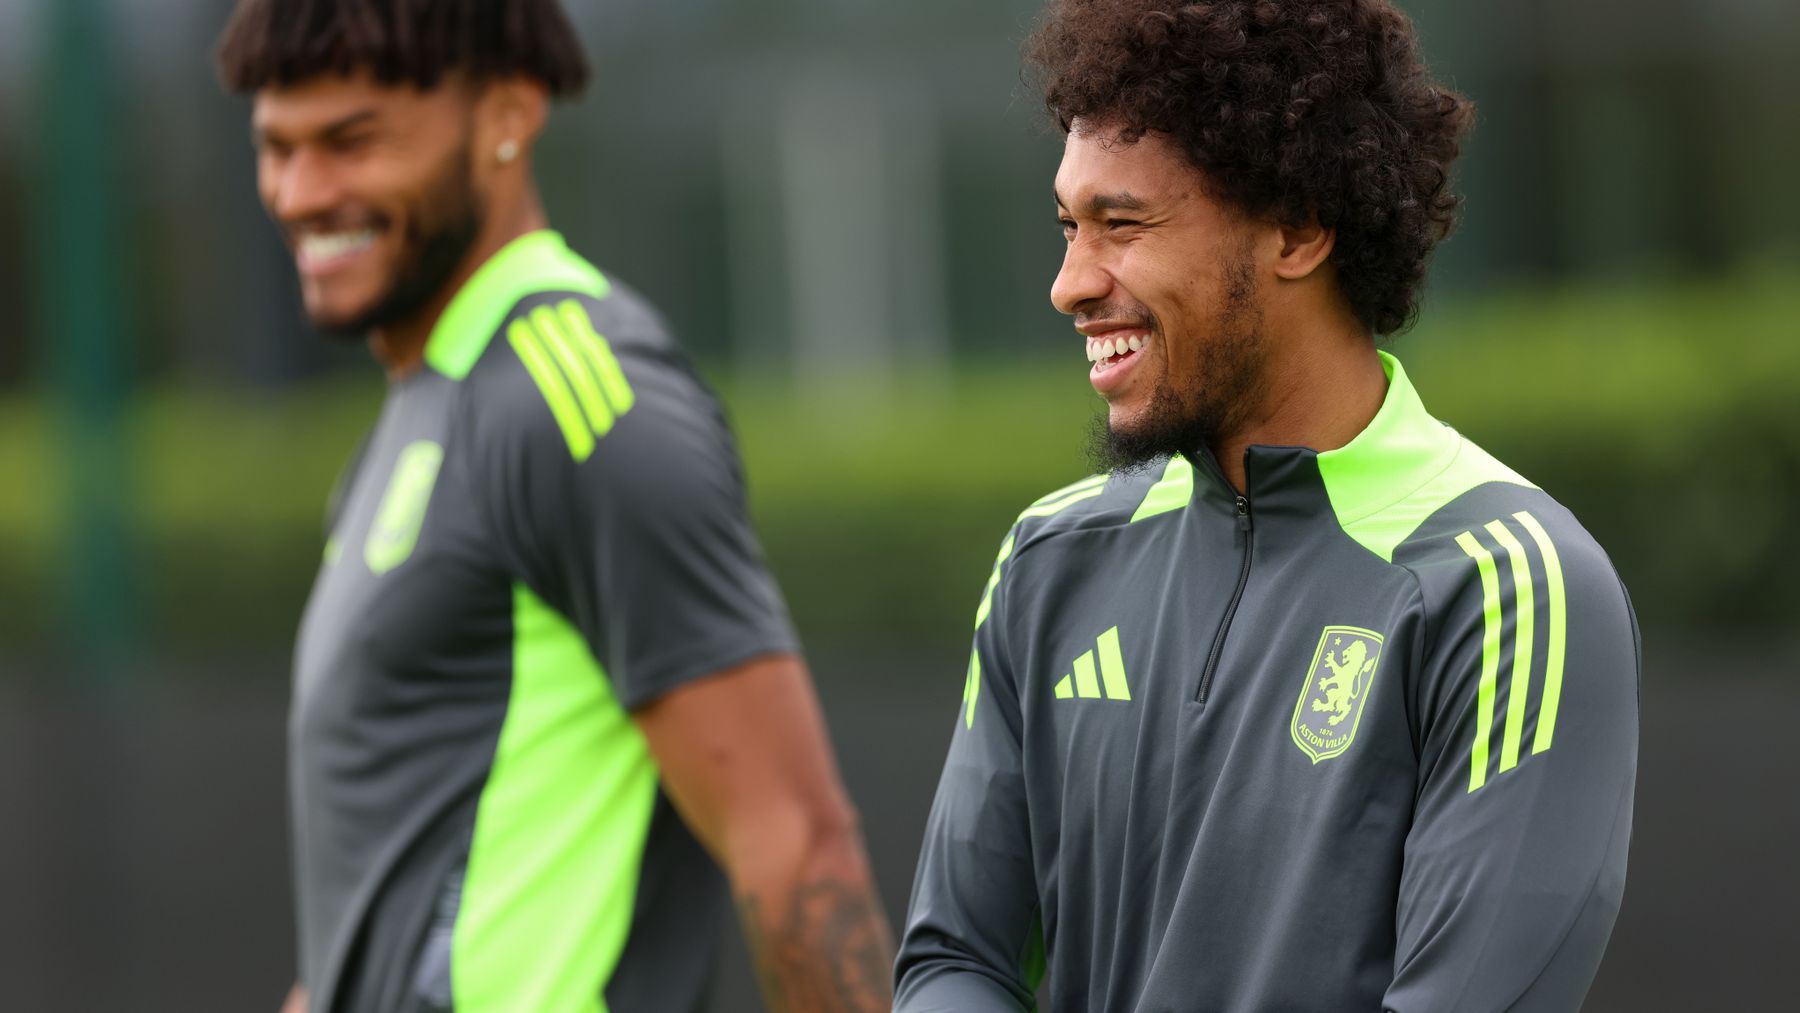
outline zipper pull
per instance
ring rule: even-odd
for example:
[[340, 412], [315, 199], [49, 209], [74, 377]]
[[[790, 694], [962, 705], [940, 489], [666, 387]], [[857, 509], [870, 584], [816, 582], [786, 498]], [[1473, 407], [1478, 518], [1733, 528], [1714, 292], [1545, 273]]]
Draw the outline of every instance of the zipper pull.
[[1248, 531], [1250, 527], [1250, 503], [1246, 496], [1240, 495], [1236, 497], [1236, 508], [1237, 526], [1240, 531]]

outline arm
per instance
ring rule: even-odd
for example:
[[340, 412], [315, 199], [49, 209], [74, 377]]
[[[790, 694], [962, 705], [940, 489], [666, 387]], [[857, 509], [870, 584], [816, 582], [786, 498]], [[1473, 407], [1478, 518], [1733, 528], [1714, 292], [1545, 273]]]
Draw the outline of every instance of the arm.
[[[1638, 739], [1638, 665], [1635, 625], [1618, 579], [1597, 547], [1568, 520], [1569, 537], [1535, 539], [1528, 524], [1509, 524], [1511, 542], [1474, 530], [1460, 565], [1462, 577], [1426, 661], [1421, 789], [1405, 851], [1398, 906], [1395, 974], [1383, 1006], [1398, 1013], [1474, 1010], [1572, 1011], [1579, 1008], [1598, 966], [1620, 904], [1630, 832]], [[1524, 685], [1514, 682], [1515, 646], [1529, 638], [1533, 648]], [[1564, 648], [1558, 668], [1559, 625]]]
[[309, 1000], [305, 989], [301, 984], [295, 983], [285, 998], [280, 1009], [281, 1013], [307, 1013]]
[[773, 1011], [885, 1011], [892, 1005], [889, 978], [893, 947], [890, 930], [876, 893], [854, 811], [840, 783], [823, 721], [803, 663], [793, 654], [761, 657], [668, 693], [635, 714], [661, 768], [665, 786], [684, 819], [729, 875], [766, 1000]]
[[874, 1010], [888, 1005], [887, 969], [893, 948], [852, 810], [839, 781], [828, 737], [778, 589], [766, 567], [747, 513], [738, 458], [718, 406], [672, 352], [633, 338], [631, 312], [588, 303], [594, 322], [621, 339], [615, 347], [578, 318], [579, 307], [530, 316], [534, 323], [568, 328], [561, 339], [596, 343], [613, 387], [624, 389], [608, 429], [589, 443], [569, 443], [522, 370], [497, 371], [490, 379], [515, 384], [519, 395], [492, 399], [522, 413], [513, 425], [491, 424], [480, 473], [504, 476], [488, 484], [494, 526], [526, 581], [579, 627], [621, 701], [645, 735], [664, 787], [687, 824], [730, 876], [771, 1005], [778, 1010]]
[[1042, 973], [1044, 952], [1021, 752], [1022, 723], [1017, 690], [1003, 637], [1006, 590], [1002, 570], [1015, 543], [1008, 537], [978, 615], [976, 638], [949, 752], [927, 826], [896, 971], [898, 1011], [909, 1013], [1012, 1013], [1035, 1008], [1034, 992]]

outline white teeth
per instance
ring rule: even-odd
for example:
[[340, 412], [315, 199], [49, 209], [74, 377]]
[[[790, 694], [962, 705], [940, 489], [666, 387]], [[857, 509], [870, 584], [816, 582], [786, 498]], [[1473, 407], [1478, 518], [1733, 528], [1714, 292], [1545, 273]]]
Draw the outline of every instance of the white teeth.
[[1143, 342], [1140, 338], [1133, 336], [1128, 342], [1130, 350], [1134, 352], [1141, 350], [1143, 346]]
[[303, 256], [310, 260], [319, 261], [331, 260], [360, 250], [372, 244], [376, 236], [375, 229], [364, 229], [351, 232], [306, 235], [300, 242], [300, 250]]

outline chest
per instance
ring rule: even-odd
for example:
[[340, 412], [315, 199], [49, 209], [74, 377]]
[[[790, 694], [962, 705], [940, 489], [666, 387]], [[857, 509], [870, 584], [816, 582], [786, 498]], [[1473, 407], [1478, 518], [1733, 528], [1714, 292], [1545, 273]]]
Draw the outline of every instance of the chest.
[[405, 712], [449, 685], [502, 681], [510, 663], [511, 587], [493, 558], [453, 423], [454, 385], [440, 377], [394, 393], [351, 471], [344, 477], [333, 513], [327, 548], [300, 627], [295, 656], [295, 717], [303, 724], [340, 727], [358, 718]]
[[1028, 776], [1039, 792], [1032, 806], [1064, 830], [1075, 827], [1130, 827], [1133, 834], [1193, 836], [1215, 829], [1218, 818], [1254, 837], [1285, 833], [1293, 825], [1355, 824], [1371, 791], [1397, 806], [1409, 806], [1416, 765], [1411, 705], [1419, 621], [1413, 580], [1337, 533], [1298, 522], [1249, 525], [1222, 519], [1214, 523], [1170, 523], [1155, 531], [1120, 529], [1093, 533], [1078, 549], [1086, 566], [1061, 566], [1065, 579], [1031, 582], [1041, 589], [1023, 628], [1015, 629]]

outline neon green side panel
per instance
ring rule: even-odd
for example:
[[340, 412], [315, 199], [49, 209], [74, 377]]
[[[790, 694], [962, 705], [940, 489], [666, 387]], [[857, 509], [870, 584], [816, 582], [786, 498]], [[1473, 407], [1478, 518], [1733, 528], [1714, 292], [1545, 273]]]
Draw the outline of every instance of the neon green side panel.
[[1469, 789], [1472, 793], [1485, 784], [1495, 704], [1502, 621], [1498, 575], [1494, 559], [1486, 549], [1478, 543], [1471, 532], [1466, 531], [1456, 537], [1457, 543], [1477, 564], [1483, 590], [1484, 631], [1482, 664], [1478, 693], [1477, 717], [1474, 728]]
[[1504, 773], [1517, 765], [1530, 686], [1531, 661], [1535, 631], [1535, 601], [1528, 559], [1522, 546], [1502, 522], [1495, 520], [1484, 527], [1503, 548], [1508, 555], [1515, 594], [1515, 637], [1508, 705], [1499, 771]]
[[1170, 458], [1162, 477], [1149, 490], [1130, 520], [1134, 522], [1180, 509], [1186, 506], [1192, 499], [1194, 478], [1193, 467], [1185, 458], [1177, 455]]
[[1115, 625], [1097, 638], [1097, 648], [1100, 673], [1106, 696], [1110, 700], [1131, 701], [1120, 645], [1119, 630]]
[[595, 268], [569, 249], [560, 234], [544, 229], [517, 238], [490, 257], [459, 289], [433, 328], [423, 355], [429, 367], [457, 381], [466, 377], [509, 312], [523, 298], [537, 292], [569, 291], [601, 299], [611, 290], [608, 282]]
[[1545, 530], [1535, 517], [1527, 511], [1513, 514], [1537, 545], [1545, 565], [1548, 603], [1548, 644], [1545, 682], [1534, 739], [1533, 753], [1542, 753], [1551, 747], [1558, 711], [1563, 681], [1566, 647], [1567, 608], [1563, 572], [1556, 548]]
[[1023, 952], [1020, 958], [1020, 981], [1027, 989], [1035, 992], [1043, 978], [1047, 967], [1046, 949], [1041, 914], [1034, 917], [1033, 922], [1028, 931]]
[[521, 319], [508, 328], [508, 340], [543, 396], [576, 461], [584, 461], [594, 450], [594, 436], [583, 417], [575, 397], [533, 327]]
[[514, 675], [507, 713], [488, 780], [480, 799], [453, 946], [452, 979], [458, 1013], [509, 1013], [526, 1010], [604, 1012], [603, 991], [623, 950], [632, 921], [641, 862], [655, 800], [657, 773], [642, 735], [612, 693], [607, 678], [574, 627], [525, 588], [514, 590]]
[[364, 560], [370, 572], [378, 576], [387, 573], [408, 559], [416, 545], [430, 498], [444, 455], [442, 446], [430, 440], [419, 440], [409, 444], [401, 450], [364, 544]]
[[1533, 488], [1529, 481], [1429, 415], [1398, 361], [1383, 351], [1381, 358], [1389, 377], [1389, 391], [1375, 419], [1347, 446], [1318, 454], [1317, 463], [1334, 510], [1345, 533], [1385, 561], [1391, 562], [1395, 548], [1446, 504], [1479, 485], [1498, 481]]

